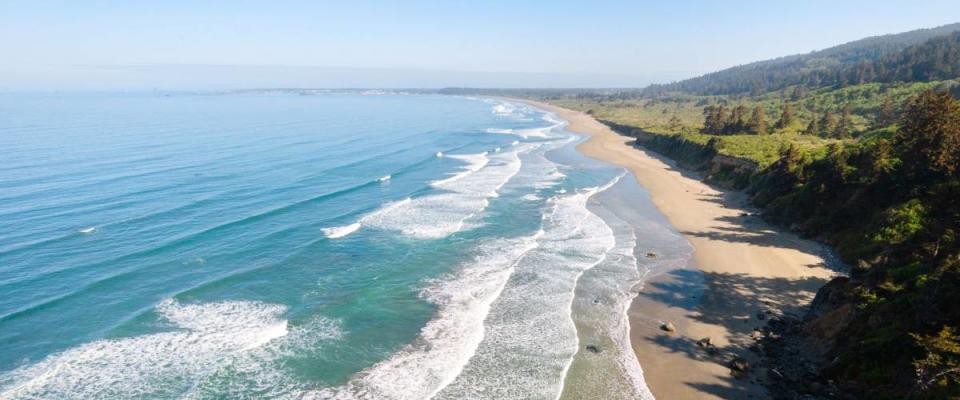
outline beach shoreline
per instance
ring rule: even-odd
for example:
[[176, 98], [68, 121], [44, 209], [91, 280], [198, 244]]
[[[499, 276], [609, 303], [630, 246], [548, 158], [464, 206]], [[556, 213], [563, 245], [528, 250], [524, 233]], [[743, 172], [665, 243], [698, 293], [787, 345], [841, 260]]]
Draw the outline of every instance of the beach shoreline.
[[[555, 113], [569, 124], [566, 130], [588, 136], [576, 149], [584, 155], [625, 167], [648, 192], [654, 205], [694, 247], [693, 258], [689, 265], [649, 276], [629, 310], [631, 343], [644, 372], [644, 379], [656, 398], [667, 399], [766, 398], [765, 370], [758, 368], [756, 354], [750, 351], [753, 330], [765, 324], [768, 315], [782, 312], [797, 313], [810, 301], [821, 286], [838, 273], [829, 260], [825, 246], [779, 230], [765, 223], [752, 212], [743, 193], [716, 189], [704, 183], [694, 174], [678, 168], [669, 160], [649, 151], [632, 145], [633, 139], [616, 133], [587, 114], [536, 101], [512, 99]], [[733, 358], [742, 358], [752, 366], [747, 373], [734, 376], [728, 364]], [[675, 332], [666, 332], [660, 328], [665, 321], [674, 324]], [[708, 338], [717, 351], [707, 351], [703, 338]]]

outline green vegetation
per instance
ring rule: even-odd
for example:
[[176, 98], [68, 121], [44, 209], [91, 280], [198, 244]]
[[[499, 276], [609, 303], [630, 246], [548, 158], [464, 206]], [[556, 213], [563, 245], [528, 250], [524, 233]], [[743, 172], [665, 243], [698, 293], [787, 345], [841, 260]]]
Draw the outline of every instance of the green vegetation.
[[[819, 371], [803, 380], [834, 381], [846, 393], [870, 399], [925, 399], [960, 398], [960, 106], [954, 98], [960, 96], [960, 31], [960, 24], [867, 39], [816, 52], [750, 64], [671, 84], [624, 90], [487, 90], [445, 89], [442, 93], [499, 95], [534, 98], [589, 113], [621, 133], [637, 137], [637, 143], [702, 172], [710, 182], [747, 190], [767, 220], [832, 245], [843, 260], [853, 266], [850, 277], [834, 280], [820, 292], [839, 301], [831, 311], [852, 313], [830, 332], [830, 338], [814, 337], [812, 343], [830, 343]], [[817, 335], [802, 330], [794, 335]]]
[[[783, 147], [792, 144], [800, 146], [805, 152], [824, 153], [823, 148], [832, 143], [842, 142], [851, 143], [858, 137], [875, 135], [882, 131], [889, 135], [895, 123], [894, 104], [901, 104], [912, 96], [930, 89], [960, 92], [960, 78], [944, 81], [884, 84], [869, 83], [837, 89], [823, 88], [812, 90], [795, 87], [755, 96], [702, 96], [678, 93], [650, 98], [619, 99], [620, 94], [599, 95], [555, 95], [538, 97], [560, 106], [587, 112], [600, 120], [658, 135], [681, 135], [683, 139], [705, 145], [716, 135], [723, 135], [723, 147], [718, 154], [754, 161], [762, 169], [777, 160]], [[776, 121], [761, 132], [748, 130], [749, 119], [759, 109], [768, 121]], [[712, 128], [707, 126], [711, 111], [717, 113], [721, 107], [728, 117]], [[785, 108], [790, 114], [785, 124], [780, 122]], [[837, 126], [844, 117], [849, 119], [842, 124], [842, 133], [837, 134]], [[829, 115], [832, 122], [824, 121], [824, 115]], [[817, 128], [809, 130], [811, 122]]]
[[820, 51], [753, 63], [666, 85], [654, 85], [644, 90], [648, 94], [682, 92], [706, 95], [756, 94], [779, 90], [790, 86], [821, 87], [841, 87], [871, 82], [904, 82], [942, 80], [957, 77], [957, 66], [960, 56], [954, 49], [960, 40], [960, 23], [937, 28], [864, 39]]
[[886, 244], [901, 244], [912, 238], [923, 229], [926, 212], [924, 207], [921, 201], [917, 199], [912, 199], [904, 203], [892, 207], [883, 213], [878, 228], [872, 238], [873, 242], [881, 245]]
[[[782, 94], [737, 99], [740, 103], [719, 119], [721, 98], [689, 96], [680, 101], [646, 100], [567, 100], [556, 103], [587, 110], [619, 131], [637, 136], [640, 143], [701, 171], [714, 181], [748, 189], [754, 203], [763, 208], [764, 218], [831, 244], [845, 261], [856, 266], [847, 290], [857, 312], [839, 334], [830, 353], [837, 361], [821, 372], [824, 380], [838, 380], [848, 391], [872, 398], [942, 398], [960, 393], [960, 334], [960, 254], [960, 106], [951, 94], [932, 88], [954, 88], [956, 81], [885, 85], [869, 84], [833, 90], [813, 90], [801, 95], [798, 101], [776, 103]], [[776, 113], [777, 123], [758, 133], [757, 110], [748, 118], [742, 117], [749, 108]], [[717, 154], [754, 162], [757, 168], [747, 171], [724, 167]], [[810, 96], [823, 110], [839, 112], [815, 114], [803, 106]], [[665, 119], [663, 110], [671, 110], [678, 129], [671, 132]], [[810, 123], [817, 127], [817, 134], [803, 134]], [[725, 121], [707, 128], [709, 118]], [[825, 102], [820, 99], [843, 99], [845, 103]], [[700, 124], [688, 123], [700, 114]]]
[[837, 360], [822, 373], [874, 398], [942, 398], [960, 392], [960, 354], [956, 330], [960, 322], [960, 264], [960, 204], [955, 200], [960, 198], [960, 106], [949, 93], [925, 91], [906, 102], [899, 128], [892, 139], [878, 139], [831, 147], [824, 158], [814, 159], [787, 154], [770, 166], [752, 188], [755, 202], [764, 207], [764, 214], [769, 220], [792, 225], [807, 235], [818, 237], [835, 246], [842, 258], [855, 265], [849, 290], [855, 293], [858, 312], [840, 334], [833, 352]]

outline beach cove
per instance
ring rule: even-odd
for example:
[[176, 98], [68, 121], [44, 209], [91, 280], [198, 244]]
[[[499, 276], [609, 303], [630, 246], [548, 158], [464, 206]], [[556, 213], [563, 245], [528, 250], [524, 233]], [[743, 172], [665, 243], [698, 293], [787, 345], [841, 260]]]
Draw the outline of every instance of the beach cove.
[[[776, 229], [752, 214], [742, 193], [713, 188], [659, 155], [632, 145], [633, 139], [619, 134], [586, 114], [540, 102], [527, 101], [532, 105], [552, 112], [569, 122], [568, 130], [590, 136], [576, 148], [587, 156], [625, 167], [648, 192], [653, 203], [694, 247], [693, 260], [689, 265], [649, 275], [629, 311], [632, 345], [643, 370], [647, 386], [658, 399], [766, 398], [765, 388], [754, 379], [736, 379], [727, 364], [735, 356], [754, 362], [757, 358], [748, 349], [752, 343], [751, 332], [765, 323], [761, 315], [770, 312], [798, 312], [830, 278], [836, 275], [826, 248], [819, 244]], [[720, 351], [712, 356], [697, 342], [706, 338]], [[677, 331], [667, 333], [660, 326], [668, 321]]]

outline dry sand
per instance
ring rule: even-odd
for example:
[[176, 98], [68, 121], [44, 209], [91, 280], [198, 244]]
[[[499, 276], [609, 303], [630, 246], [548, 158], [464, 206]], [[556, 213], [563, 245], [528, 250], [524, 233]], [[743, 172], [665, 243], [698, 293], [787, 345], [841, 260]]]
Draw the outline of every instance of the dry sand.
[[[748, 348], [753, 342], [750, 335], [754, 328], [766, 323], [756, 315], [770, 309], [798, 312], [797, 308], [811, 300], [817, 289], [837, 273], [825, 266], [826, 249], [820, 245], [777, 230], [750, 213], [745, 196], [740, 192], [719, 190], [702, 182], [693, 174], [680, 170], [669, 161], [649, 151], [632, 146], [633, 139], [618, 134], [586, 114], [542, 103], [529, 102], [538, 107], [552, 111], [570, 123], [568, 130], [590, 136], [578, 148], [584, 155], [626, 167], [649, 192], [653, 203], [694, 246], [694, 265], [661, 273], [648, 279], [630, 309], [631, 339], [651, 391], [659, 399], [767, 398], [764, 387], [758, 382], [766, 372], [756, 366], [755, 356]], [[755, 372], [742, 379], [733, 377], [727, 363], [735, 356], [747, 358]], [[709, 355], [696, 341], [708, 337], [721, 351], [718, 355]], [[676, 332], [668, 333], [658, 329], [663, 321], [670, 321], [677, 327]]]

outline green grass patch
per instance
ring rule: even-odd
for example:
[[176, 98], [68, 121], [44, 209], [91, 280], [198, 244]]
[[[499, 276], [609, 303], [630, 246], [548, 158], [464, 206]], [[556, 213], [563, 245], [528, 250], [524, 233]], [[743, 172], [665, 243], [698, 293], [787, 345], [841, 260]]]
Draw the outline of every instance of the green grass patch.
[[[960, 84], [960, 79], [934, 82], [885, 84], [871, 83], [840, 88], [823, 88], [807, 92], [800, 98], [791, 98], [792, 88], [753, 96], [703, 96], [675, 93], [656, 98], [608, 99], [596, 97], [548, 99], [559, 106], [586, 112], [599, 119], [642, 130], [651, 134], [680, 135], [686, 140], [704, 145], [715, 136], [700, 133], [704, 120], [704, 108], [710, 105], [723, 104], [730, 108], [741, 105], [749, 109], [759, 106], [763, 109], [770, 129], [767, 135], [736, 135], [722, 136], [724, 145], [719, 149], [719, 154], [755, 161], [762, 169], [777, 160], [781, 149], [792, 144], [796, 145], [807, 155], [815, 158], [824, 154], [824, 149], [831, 143], [855, 141], [857, 137], [872, 140], [891, 137], [896, 126], [874, 127], [876, 115], [885, 99], [889, 98], [898, 106], [911, 96], [931, 88], [944, 89]], [[838, 115], [847, 104], [852, 108], [853, 138], [840, 140], [802, 134], [808, 123], [828, 110]], [[795, 120], [787, 126], [776, 127], [784, 102], [789, 102], [794, 108]]]

